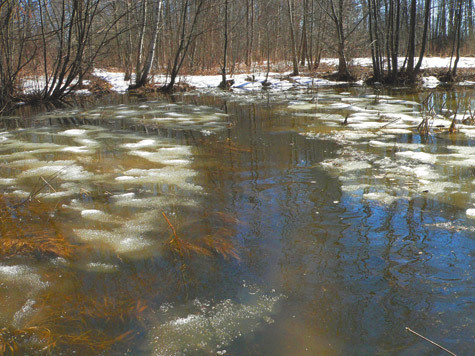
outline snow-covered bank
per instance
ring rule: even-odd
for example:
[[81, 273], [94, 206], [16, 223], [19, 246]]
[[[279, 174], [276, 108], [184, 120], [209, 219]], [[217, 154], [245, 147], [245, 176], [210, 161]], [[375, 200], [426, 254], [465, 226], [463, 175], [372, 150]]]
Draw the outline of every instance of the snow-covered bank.
[[[346, 84], [346, 82], [338, 82], [317, 78], [302, 76], [289, 77], [289, 73], [270, 73], [267, 81], [267, 85], [264, 85], [266, 78], [266, 74], [261, 72], [252, 74], [239, 74], [227, 77], [230, 80], [234, 80], [234, 84], [230, 87], [234, 90], [240, 90], [247, 91], [260, 90], [265, 86], [271, 90], [287, 90], [293, 88], [325, 87]], [[217, 88], [222, 79], [221, 75], [185, 75], [179, 77], [178, 82], [185, 83], [198, 89], [206, 89]], [[131, 81], [124, 81], [124, 73], [120, 72], [111, 72], [104, 69], [95, 69], [93, 74], [112, 85], [112, 90], [119, 92], [125, 92], [131, 83]], [[166, 84], [168, 77], [164, 75], [155, 75], [152, 82], [160, 86]]]
[[[448, 68], [452, 64], [453, 67], [454, 60], [449, 57], [425, 57], [422, 62], [421, 69], [436, 68]], [[458, 63], [458, 68], [475, 68], [475, 57], [461, 57]], [[364, 66], [368, 67], [372, 66], [372, 58], [355, 58], [350, 61], [350, 65]], [[320, 62], [329, 65], [338, 65], [338, 59], [334, 58], [324, 58]], [[398, 57], [398, 65], [401, 66], [405, 63], [405, 57]]]
[[[234, 80], [234, 84], [230, 88], [234, 90], [247, 91], [260, 90], [264, 88], [276, 91], [281, 91], [291, 89], [300, 89], [324, 87], [343, 85], [349, 83], [332, 81], [316, 77], [300, 76], [290, 76], [290, 72], [279, 73], [277, 72], [270, 72], [266, 83], [266, 73], [262, 66], [257, 66], [258, 70], [251, 73], [229, 75], [227, 79]], [[124, 93], [133, 82], [134, 78], [130, 81], [124, 80], [124, 73], [110, 71], [106, 69], [95, 69], [92, 74], [110, 84], [113, 91], [120, 93]], [[217, 88], [222, 79], [221, 75], [183, 75], [178, 78], [178, 83], [185, 83], [197, 89], [208, 89]], [[43, 76], [25, 78], [22, 82], [22, 91], [26, 94], [33, 94], [40, 91], [44, 88], [46, 80]], [[453, 62], [452, 58], [432, 57], [423, 58], [422, 69], [433, 69], [448, 68]], [[475, 57], [461, 57], [458, 64], [459, 68], [475, 68]], [[355, 58], [350, 61], [350, 65], [357, 66], [369, 67], [373, 64], [371, 58]], [[427, 77], [422, 79], [422, 86], [430, 88], [434, 88], [441, 84], [436, 77]], [[169, 78], [165, 75], [155, 75], [152, 80], [155, 85], [162, 85], [166, 84]], [[338, 59], [334, 58], [325, 58], [320, 61], [324, 64], [334, 66], [338, 65]], [[87, 89], [81, 89], [73, 92], [76, 94], [86, 95], [92, 93]], [[470, 81], [466, 80], [458, 84], [464, 86], [475, 86], [475, 81]], [[398, 65], [403, 66], [405, 58], [401, 57]], [[89, 84], [89, 81], [84, 81], [85, 86]], [[362, 81], [355, 83], [361, 85]]]
[[[299, 89], [334, 86], [348, 84], [345, 82], [337, 82], [319, 78], [303, 76], [290, 76], [290, 72], [279, 73], [275, 72], [270, 72], [267, 81], [266, 89], [280, 91], [294, 88]], [[241, 90], [245, 91], [260, 90], [265, 86], [263, 84], [266, 80], [265, 70], [261, 70], [253, 73], [239, 74], [228, 76], [228, 79], [234, 80], [234, 84], [230, 87], [234, 90]], [[218, 87], [222, 79], [221, 75], [182, 75], [177, 81], [188, 84], [198, 89], [208, 89]], [[131, 83], [130, 81], [124, 81], [124, 74], [120, 72], [113, 72], [103, 69], [96, 69], [93, 74], [111, 84], [113, 90], [117, 92], [125, 92]], [[423, 58], [422, 69], [437, 68], [448, 68], [453, 62], [452, 58], [432, 57]], [[458, 63], [458, 68], [475, 68], [475, 57], [461, 57]], [[369, 67], [373, 64], [371, 58], [356, 58], [350, 61], [350, 65]], [[442, 83], [434, 77], [423, 78], [423, 86], [430, 88], [434, 88]], [[167, 83], [168, 76], [163, 75], [157, 75], [153, 77], [153, 82], [158, 85]], [[321, 63], [334, 66], [338, 65], [338, 59], [334, 58], [326, 58], [321, 60]], [[474, 81], [463, 81], [460, 85], [468, 86], [475, 85]], [[405, 58], [402, 57], [398, 59], [400, 67], [404, 64]], [[355, 84], [362, 84], [362, 81]]]

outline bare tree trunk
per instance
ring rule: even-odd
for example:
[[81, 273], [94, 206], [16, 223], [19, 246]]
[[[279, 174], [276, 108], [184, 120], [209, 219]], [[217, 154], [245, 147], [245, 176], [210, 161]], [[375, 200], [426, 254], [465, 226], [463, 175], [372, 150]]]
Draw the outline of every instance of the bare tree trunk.
[[338, 9], [337, 11], [334, 4], [334, 0], [330, 0], [331, 12], [331, 18], [335, 25], [337, 34], [337, 38], [338, 70], [338, 77], [343, 80], [347, 80], [352, 79], [348, 69], [345, 51], [345, 37], [343, 25], [343, 0], [338, 0]]
[[226, 72], [227, 55], [228, 45], [228, 0], [224, 0], [224, 32], [223, 55], [222, 76], [222, 80], [219, 86], [222, 89], [227, 89]]
[[392, 49], [393, 69], [393, 74], [392, 72], [393, 80], [397, 82], [399, 72], [398, 65], [399, 39], [400, 41], [400, 13], [401, 7], [400, 0], [391, 0], [396, 2], [396, 20], [394, 28], [394, 33], [393, 35], [394, 41]]
[[125, 71], [124, 80], [128, 81], [131, 79], [132, 71], [132, 55], [133, 51], [132, 40], [132, 35], [131, 33], [132, 29], [130, 17], [130, 5], [129, 0], [125, 0], [126, 6], [126, 13], [127, 35], [126, 54], [125, 61], [126, 59], [125, 67]]
[[254, 37], [254, 0], [246, 0], [246, 53], [245, 64], [249, 67], [251, 66], [252, 62], [253, 39]]
[[160, 28], [160, 22], [163, 0], [158, 0], [157, 3], [152, 37], [150, 42], [146, 59], [143, 68], [140, 69], [138, 73], [140, 73], [140, 77], [136, 77], [136, 81], [135, 85], [131, 86], [130, 89], [135, 89], [139, 88], [143, 86], [147, 83], [149, 74], [152, 67], [153, 62], [157, 43], [158, 35]]
[[287, 0], [288, 14], [289, 23], [290, 31], [291, 46], [292, 56], [293, 70], [292, 75], [295, 76], [299, 75], [299, 69], [297, 56], [296, 49], [296, 45], [294, 27], [294, 20], [293, 11], [292, 0]]
[[410, 17], [410, 21], [409, 40], [407, 56], [408, 56], [407, 71], [412, 81], [415, 79], [414, 65], [415, 47], [416, 23], [416, 10], [417, 0], [412, 0], [411, 2]]
[[307, 35], [307, 21], [308, 15], [307, 17], [308, 8], [307, 1], [309, 0], [304, 0], [302, 10], [302, 33], [301, 37], [300, 56], [300, 63], [303, 67], [304, 66], [308, 56], [307, 55], [308, 48]]
[[427, 36], [429, 25], [430, 14], [431, 0], [426, 0], [425, 2], [424, 19], [424, 25], [422, 39], [421, 47], [420, 52], [419, 59], [414, 70], [415, 73], [418, 73], [421, 67], [425, 51], [427, 39]]
[[187, 53], [189, 47], [191, 43], [194, 39], [197, 21], [201, 14], [202, 8], [204, 4], [205, 0], [197, 0], [196, 8], [193, 19], [189, 30], [187, 34], [187, 20], [189, 8], [189, 0], [182, 0], [181, 26], [179, 46], [176, 50], [172, 67], [170, 74], [170, 79], [168, 83], [162, 89], [162, 91], [167, 92], [172, 92], [179, 72], [182, 66]]
[[136, 65], [136, 78], [141, 78], [141, 72], [143, 53], [144, 42], [145, 32], [147, 26], [148, 4], [148, 0], [143, 0], [142, 11], [142, 17], [141, 28], [139, 36], [139, 40], [137, 52]]
[[456, 16], [456, 25], [455, 23], [456, 29], [455, 27], [456, 35], [456, 56], [451, 74], [453, 79], [455, 79], [457, 72], [457, 67], [460, 57], [461, 34], [462, 24], [462, 8], [463, 0], [458, 0], [458, 4], [459, 6], [455, 16]]

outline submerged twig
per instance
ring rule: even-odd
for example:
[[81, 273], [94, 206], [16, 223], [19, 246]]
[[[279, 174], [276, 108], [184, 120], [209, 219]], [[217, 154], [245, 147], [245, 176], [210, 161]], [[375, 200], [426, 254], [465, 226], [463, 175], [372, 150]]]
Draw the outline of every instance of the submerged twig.
[[450, 354], [454, 356], [458, 356], [456, 354], [440, 345], [424, 336], [414, 331], [408, 327], [405, 327], [406, 330], [417, 336], [439, 348]]

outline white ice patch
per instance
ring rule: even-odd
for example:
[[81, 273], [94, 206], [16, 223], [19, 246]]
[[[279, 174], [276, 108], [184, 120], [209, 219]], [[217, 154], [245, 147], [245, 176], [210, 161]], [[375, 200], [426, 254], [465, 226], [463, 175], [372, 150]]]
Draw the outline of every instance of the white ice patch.
[[135, 193], [131, 192], [129, 193], [127, 193], [112, 195], [110, 198], [117, 201], [118, 200], [126, 200], [133, 199], [135, 197]]
[[83, 138], [75, 138], [74, 141], [84, 146], [91, 147], [95, 147], [99, 145], [99, 142], [96, 141], [91, 139]]
[[435, 170], [433, 170], [431, 166], [427, 165], [421, 165], [415, 167], [401, 166], [400, 169], [421, 179], [434, 180], [439, 179], [440, 177]]
[[185, 190], [202, 190], [202, 187], [188, 182], [186, 181], [192, 178], [198, 174], [193, 170], [180, 167], [166, 167], [158, 169], [132, 169], [123, 173], [126, 174], [115, 178], [116, 182], [136, 185], [149, 184], [162, 184], [173, 185]]
[[474, 219], [475, 219], [475, 209], [471, 208], [472, 209], [467, 209], [466, 212], [467, 217]]
[[22, 308], [15, 313], [13, 317], [13, 321], [12, 325], [15, 327], [20, 329], [25, 321], [25, 319], [29, 317], [34, 311], [34, 310], [33, 306], [37, 303], [32, 299], [28, 299], [22, 307]]
[[294, 110], [310, 110], [318, 108], [316, 107], [318, 106], [314, 103], [296, 103], [288, 105], [288, 108]]
[[40, 193], [35, 197], [45, 200], [53, 200], [63, 198], [69, 198], [75, 195], [79, 192], [79, 189], [73, 189], [75, 190], [61, 191], [45, 193]]
[[452, 161], [447, 165], [452, 166], [467, 167], [474, 167], [475, 165], [475, 159], [464, 159], [466, 160], [459, 160], [461, 161], [454, 160]]
[[440, 82], [437, 78], [433, 76], [428, 76], [430, 77], [423, 77], [422, 80], [422, 86], [426, 88], [436, 88], [440, 83]]
[[254, 333], [259, 327], [274, 322], [269, 318], [274, 312], [276, 303], [280, 300], [278, 296], [257, 295], [254, 300], [245, 304], [237, 303], [227, 299], [211, 307], [202, 303], [196, 313], [174, 319], [154, 327], [150, 333], [150, 343], [153, 356], [182, 356], [196, 353], [212, 355], [217, 353], [239, 337]]
[[12, 191], [12, 194], [20, 198], [28, 198], [30, 197], [30, 193], [27, 192], [23, 190], [19, 189]]
[[67, 152], [69, 152], [81, 154], [90, 154], [92, 153], [87, 146], [70, 146], [62, 149], [62, 151]]
[[119, 267], [116, 265], [98, 262], [89, 262], [85, 267], [86, 270], [91, 272], [108, 273], [117, 271]]
[[[464, 155], [471, 156], [475, 155], [475, 147], [473, 146], [456, 146], [450, 145], [452, 146], [447, 146], [448, 149], [455, 151], [460, 154]], [[469, 158], [468, 156], [467, 158]]]
[[85, 219], [96, 221], [107, 222], [114, 221], [115, 219], [112, 215], [105, 213], [102, 211], [94, 209], [88, 209], [81, 211], [81, 216]]
[[380, 128], [384, 126], [384, 123], [379, 122], [375, 121], [364, 121], [366, 122], [352, 123], [348, 124], [349, 127], [359, 130], [379, 129]]
[[12, 178], [0, 178], [0, 185], [10, 185], [10, 186], [15, 184], [16, 182], [16, 180]]
[[130, 154], [143, 158], [151, 162], [160, 163], [164, 165], [175, 165], [182, 166], [189, 165], [190, 161], [184, 158], [191, 155], [189, 148], [162, 148], [155, 152], [143, 151], [131, 151]]
[[431, 154], [423, 152], [405, 151], [401, 152], [396, 152], [397, 156], [406, 158], [419, 161], [425, 163], [433, 164], [435, 163], [437, 159], [436, 155]]
[[447, 193], [448, 192], [458, 191], [460, 188], [460, 184], [455, 183], [451, 182], [443, 182], [426, 180], [422, 180], [420, 181], [421, 185], [418, 189], [419, 192], [423, 192], [434, 195]]
[[74, 232], [79, 240], [84, 243], [103, 244], [110, 246], [116, 252], [125, 254], [143, 251], [151, 246], [151, 242], [139, 236], [132, 236], [125, 231], [116, 230], [112, 231], [85, 229], [73, 229]]
[[390, 134], [397, 134], [395, 135], [404, 134], [411, 134], [412, 132], [411, 130], [399, 128], [394, 128], [392, 129], [381, 129], [382, 132]]
[[[366, 184], [343, 184], [341, 188], [343, 192], [353, 192], [362, 191], [371, 187], [370, 185]], [[339, 179], [343, 181], [345, 180], [343, 179]]]
[[138, 142], [134, 143], [123, 144], [122, 146], [129, 149], [136, 149], [148, 147], [153, 147], [157, 145], [157, 141], [152, 139], [145, 139]]
[[32, 268], [26, 266], [20, 265], [6, 266], [8, 265], [0, 265], [0, 280], [17, 283], [21, 283], [26, 284], [35, 289], [41, 289], [47, 287], [49, 283], [41, 281], [41, 277], [37, 274], [36, 274]]
[[87, 131], [83, 129], [70, 129], [58, 133], [58, 134], [68, 136], [81, 136], [85, 134], [86, 134]]
[[202, 130], [200, 131], [203, 136], [209, 136], [213, 134], [213, 132], [209, 130]]
[[44, 162], [50, 164], [44, 166], [31, 169], [24, 171], [18, 176], [22, 178], [29, 177], [47, 177], [54, 176], [58, 179], [69, 181], [89, 180], [95, 176], [91, 172], [85, 171], [82, 166], [71, 165], [67, 166], [58, 164], [55, 162]]
[[360, 161], [347, 161], [343, 163], [340, 167], [342, 171], [347, 172], [361, 170], [368, 169], [372, 167], [368, 162]]
[[399, 199], [397, 196], [390, 195], [384, 192], [370, 192], [372, 193], [367, 193], [362, 196], [367, 200], [371, 200], [380, 202], [386, 205], [390, 205], [391, 204], [395, 201]]
[[[105, 246], [120, 254], [136, 254], [153, 253], [155, 249], [151, 249], [153, 242], [143, 237], [144, 234], [154, 231], [160, 228], [160, 224], [157, 223], [157, 219], [160, 214], [157, 210], [152, 210], [141, 213], [136, 213], [128, 220], [116, 221], [120, 222], [121, 226], [112, 230], [84, 229], [72, 229], [76, 236], [81, 242]], [[90, 217], [97, 217], [97, 212], [91, 209], [85, 214]]]

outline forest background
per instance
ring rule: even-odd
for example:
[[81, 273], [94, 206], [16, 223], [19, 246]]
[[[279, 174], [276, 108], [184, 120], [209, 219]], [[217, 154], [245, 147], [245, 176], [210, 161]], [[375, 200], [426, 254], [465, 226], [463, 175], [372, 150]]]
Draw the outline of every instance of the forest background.
[[[424, 56], [443, 56], [451, 58], [449, 66], [441, 74], [446, 82], [456, 80], [458, 58], [475, 54], [475, 29], [474, 0], [139, 0], [2, 0], [0, 6], [0, 110], [20, 101], [33, 101], [60, 100], [79, 87], [95, 68], [106, 68], [124, 72], [126, 81], [132, 79], [131, 89], [139, 88], [147, 84], [152, 73], [166, 74], [168, 79], [161, 91], [173, 91], [179, 74], [222, 74], [221, 86], [225, 88], [229, 74], [245, 71], [252, 72], [252, 67], [260, 65], [269, 70], [283, 71], [290, 69], [295, 76], [301, 71], [316, 72], [319, 68], [321, 59], [325, 57], [339, 58], [335, 79], [351, 81], [357, 78], [350, 60], [356, 57], [372, 57], [372, 67], [367, 82], [399, 83], [415, 83]], [[30, 77], [42, 78], [43, 84], [40, 89], [26, 97], [22, 90], [22, 81]]]

